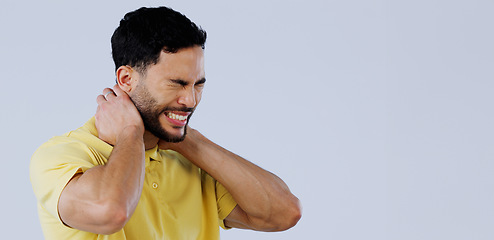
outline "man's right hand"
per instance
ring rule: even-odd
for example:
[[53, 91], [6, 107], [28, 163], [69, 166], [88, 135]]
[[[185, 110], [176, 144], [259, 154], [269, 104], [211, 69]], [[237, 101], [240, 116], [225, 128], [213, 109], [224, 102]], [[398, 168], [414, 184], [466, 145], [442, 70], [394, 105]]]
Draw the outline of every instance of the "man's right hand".
[[107, 88], [104, 89], [102, 95], [97, 96], [98, 107], [95, 116], [95, 122], [98, 133], [98, 137], [104, 141], [114, 146], [120, 134], [125, 130], [129, 128], [133, 128], [140, 133], [144, 134], [144, 127], [142, 119], [139, 113], [127, 93], [120, 89], [118, 85], [114, 85], [113, 89]]
[[84, 231], [108, 235], [121, 230], [133, 214], [139, 201], [142, 191], [145, 173], [145, 163], [144, 126], [139, 113], [127, 94], [116, 85], [113, 90], [109, 88], [104, 89], [103, 94], [97, 97], [98, 109], [95, 117], [99, 138], [114, 146], [112, 151], [105, 165], [96, 165], [88, 169], [83, 173], [77, 173], [67, 184], [61, 194], [58, 205], [59, 216], [64, 223], [70, 227]]

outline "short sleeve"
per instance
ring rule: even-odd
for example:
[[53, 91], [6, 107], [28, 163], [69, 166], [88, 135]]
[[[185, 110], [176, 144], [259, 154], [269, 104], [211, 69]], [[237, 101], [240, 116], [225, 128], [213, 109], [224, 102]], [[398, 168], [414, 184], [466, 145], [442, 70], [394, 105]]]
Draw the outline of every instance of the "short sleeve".
[[218, 213], [219, 220], [220, 226], [224, 229], [231, 229], [227, 227], [226, 227], [224, 223], [224, 219], [231, 213], [236, 206], [237, 204], [236, 202], [228, 191], [222, 184], [217, 181], [216, 182], [216, 194]]
[[91, 156], [91, 152], [89, 148], [81, 142], [62, 137], [55, 137], [38, 148], [31, 158], [30, 171], [30, 178], [34, 192], [40, 206], [62, 223], [58, 214], [58, 204], [59, 198], [65, 186], [73, 177], [76, 173], [84, 172], [88, 169], [94, 166]]

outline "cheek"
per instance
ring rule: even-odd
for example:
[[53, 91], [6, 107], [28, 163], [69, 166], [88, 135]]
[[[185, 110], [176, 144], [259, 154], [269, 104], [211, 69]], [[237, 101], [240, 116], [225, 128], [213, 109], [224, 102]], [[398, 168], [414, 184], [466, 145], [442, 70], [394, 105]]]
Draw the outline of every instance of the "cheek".
[[201, 100], [202, 96], [202, 91], [197, 91], [196, 94], [195, 99], [196, 97], [196, 107], [198, 105]]
[[159, 103], [161, 106], [165, 106], [172, 105], [177, 102], [177, 98], [178, 99], [180, 95], [178, 91], [176, 91], [168, 89], [169, 90], [163, 91], [161, 91], [156, 99]]

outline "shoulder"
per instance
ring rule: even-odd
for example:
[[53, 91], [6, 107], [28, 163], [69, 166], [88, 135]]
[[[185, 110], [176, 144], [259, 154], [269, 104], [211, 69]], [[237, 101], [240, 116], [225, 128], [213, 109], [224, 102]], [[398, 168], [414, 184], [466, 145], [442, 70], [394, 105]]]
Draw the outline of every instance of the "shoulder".
[[[100, 149], [93, 147], [94, 143], [85, 139], [80, 136], [88, 135], [92, 136], [90, 133], [78, 132], [79, 129], [60, 136], [56, 136], [50, 139], [37, 148], [31, 157], [30, 166], [30, 173], [31, 177], [49, 172], [50, 171], [65, 171], [62, 169], [71, 168], [77, 168], [86, 169], [99, 164], [100, 165], [105, 163], [106, 159], [101, 152]], [[107, 151], [111, 152], [111, 148]]]
[[66, 134], [62, 136], [57, 136], [52, 138], [46, 142], [41, 145], [34, 153], [31, 159], [33, 161], [42, 161], [47, 157], [59, 154], [63, 154], [77, 152], [84, 152], [84, 149], [88, 147], [85, 143], [75, 138], [68, 137]]
[[112, 151], [113, 147], [100, 139], [85, 125], [91, 124], [88, 122], [82, 127], [59, 136], [53, 137], [39, 147], [34, 153], [31, 158], [31, 169], [43, 168], [43, 166], [54, 166], [75, 163], [75, 165], [84, 165], [88, 167], [95, 165], [104, 165]]
[[47, 156], [52, 156], [55, 154], [62, 154], [71, 153], [84, 152], [88, 147], [88, 145], [82, 141], [76, 138], [70, 137], [68, 135], [57, 136], [52, 138], [46, 142], [36, 149], [33, 155], [32, 160], [44, 159]]

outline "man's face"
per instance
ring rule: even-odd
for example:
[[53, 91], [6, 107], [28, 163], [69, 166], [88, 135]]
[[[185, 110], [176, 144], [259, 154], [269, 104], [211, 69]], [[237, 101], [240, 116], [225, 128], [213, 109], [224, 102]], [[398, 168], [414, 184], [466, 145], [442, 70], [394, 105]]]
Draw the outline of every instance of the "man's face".
[[171, 142], [178, 142], [184, 140], [186, 133], [186, 127], [193, 112], [200, 101], [205, 81], [204, 62], [204, 56], [203, 49], [198, 46], [182, 49], [175, 53], [169, 53], [161, 52], [159, 60], [157, 64], [148, 66], [146, 72], [142, 74], [136, 72], [137, 85], [128, 93], [140, 113], [146, 129], [160, 139]]

